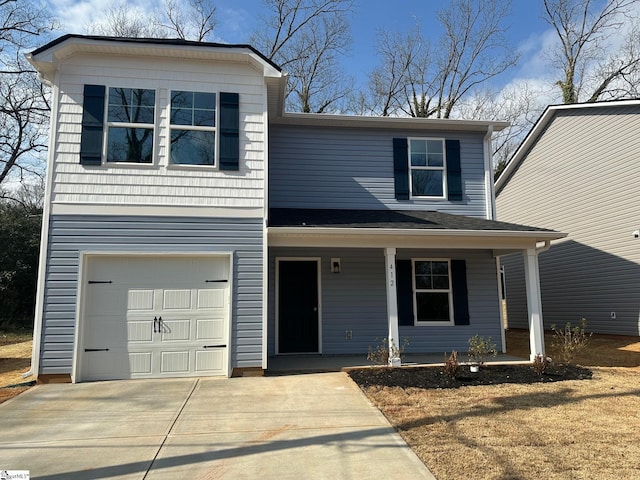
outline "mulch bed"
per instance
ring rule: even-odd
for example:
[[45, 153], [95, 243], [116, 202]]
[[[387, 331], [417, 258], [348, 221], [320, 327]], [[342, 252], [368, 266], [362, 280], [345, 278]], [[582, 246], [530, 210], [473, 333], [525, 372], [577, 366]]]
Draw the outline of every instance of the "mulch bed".
[[442, 367], [402, 367], [398, 368], [380, 367], [350, 370], [348, 375], [361, 387], [372, 387], [370, 386], [434, 389], [459, 388], [464, 386], [491, 385], [508, 383], [527, 384], [546, 382], [555, 382], [567, 380], [584, 380], [592, 378], [592, 371], [588, 368], [572, 365], [552, 365], [541, 375], [535, 372], [530, 365], [484, 365], [477, 374], [470, 372], [468, 366], [461, 366], [458, 375], [454, 378], [445, 374]]

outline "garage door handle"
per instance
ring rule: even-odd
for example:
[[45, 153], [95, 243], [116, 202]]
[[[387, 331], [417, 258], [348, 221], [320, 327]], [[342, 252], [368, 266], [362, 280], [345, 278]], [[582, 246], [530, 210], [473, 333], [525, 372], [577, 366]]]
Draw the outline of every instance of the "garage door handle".
[[205, 345], [203, 348], [207, 349], [208, 348], [226, 348], [226, 345]]
[[156, 317], [154, 317], [153, 332], [155, 333], [159, 332], [159, 324], [157, 327], [158, 318]]
[[85, 348], [84, 351], [87, 352], [92, 352], [105, 351], [109, 351], [109, 349], [107, 348], [102, 348], [98, 349], [94, 348]]

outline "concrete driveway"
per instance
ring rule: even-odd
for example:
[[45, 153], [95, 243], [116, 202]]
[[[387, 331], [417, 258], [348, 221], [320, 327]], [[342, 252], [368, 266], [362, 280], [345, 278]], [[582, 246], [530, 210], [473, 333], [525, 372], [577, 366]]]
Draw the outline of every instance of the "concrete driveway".
[[406, 479], [434, 478], [395, 432], [379, 411], [373, 407], [344, 372], [308, 375], [227, 379], [183, 379], [119, 381], [72, 384], [39, 385], [0, 406], [0, 470], [30, 470], [31, 478], [58, 480], [115, 478], [122, 479], [343, 479], [381, 478]]

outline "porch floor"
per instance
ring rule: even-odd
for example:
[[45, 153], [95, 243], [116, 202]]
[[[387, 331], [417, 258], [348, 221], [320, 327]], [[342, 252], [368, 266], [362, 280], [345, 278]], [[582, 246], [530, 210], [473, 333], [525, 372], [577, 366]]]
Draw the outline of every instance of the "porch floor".
[[[366, 355], [286, 355], [269, 357], [266, 375], [277, 375], [330, 372], [346, 370], [353, 368], [373, 366], [371, 362], [366, 359]], [[426, 353], [422, 354], [403, 354], [403, 366], [425, 366], [438, 364], [442, 365], [444, 361], [444, 353]], [[499, 354], [486, 364], [507, 363], [518, 363], [527, 362], [527, 359], [504, 354]]]

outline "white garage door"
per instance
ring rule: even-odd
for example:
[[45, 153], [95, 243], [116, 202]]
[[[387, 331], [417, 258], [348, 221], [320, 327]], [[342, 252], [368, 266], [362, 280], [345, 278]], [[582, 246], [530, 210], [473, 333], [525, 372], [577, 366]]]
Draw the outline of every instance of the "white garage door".
[[80, 323], [79, 365], [78, 380], [84, 380], [227, 375], [228, 356], [229, 300], [229, 258], [211, 257], [113, 257], [89, 257], [83, 286], [84, 310]]

